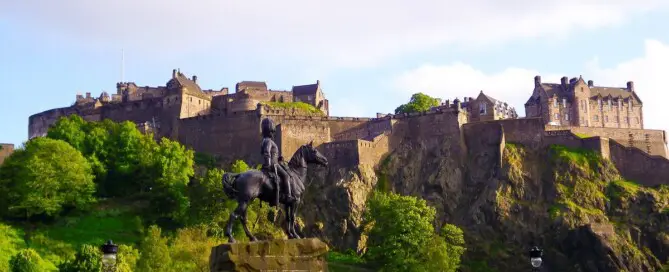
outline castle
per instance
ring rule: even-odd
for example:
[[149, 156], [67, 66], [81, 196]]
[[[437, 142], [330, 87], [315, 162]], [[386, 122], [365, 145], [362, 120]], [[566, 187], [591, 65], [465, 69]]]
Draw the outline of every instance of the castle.
[[[627, 89], [594, 87], [591, 81], [585, 85], [582, 79], [562, 80], [562, 84], [543, 84], [539, 76], [535, 77], [535, 88], [526, 106], [527, 117], [519, 118], [512, 106], [481, 93], [475, 98], [448, 100], [426, 112], [403, 114], [377, 114], [377, 118], [332, 117], [319, 80], [315, 84], [295, 86], [289, 91], [269, 90], [265, 82], [245, 81], [236, 84], [235, 93], [228, 93], [227, 87], [220, 90], [201, 90], [195, 76], [188, 78], [178, 70], [173, 70], [172, 77], [164, 87], [139, 87], [134, 83], [117, 83], [117, 94], [110, 97], [105, 93], [96, 98], [78, 95], [73, 106], [49, 110], [32, 116], [29, 120], [29, 134], [31, 138], [44, 135], [50, 126], [62, 116], [77, 114], [90, 121], [110, 120], [135, 122], [141, 130], [151, 132], [158, 137], [166, 137], [177, 140], [199, 152], [215, 155], [225, 164], [241, 158], [252, 163], [260, 163], [260, 119], [271, 118], [277, 125], [277, 143], [283, 156], [290, 156], [303, 144], [312, 140], [335, 167], [348, 167], [362, 164], [377, 165], [383, 157], [391, 152], [406, 140], [427, 141], [436, 139], [452, 141], [471, 150], [479, 149], [490, 135], [502, 135], [501, 142], [512, 142], [534, 147], [558, 144], [595, 150], [607, 158], [611, 159], [626, 177], [655, 184], [665, 182], [657, 179], [658, 175], [648, 176], [650, 172], [669, 174], [665, 131], [643, 129], [641, 102], [630, 83]], [[304, 102], [316, 108], [317, 112], [306, 111], [296, 107], [276, 107], [279, 102]]]

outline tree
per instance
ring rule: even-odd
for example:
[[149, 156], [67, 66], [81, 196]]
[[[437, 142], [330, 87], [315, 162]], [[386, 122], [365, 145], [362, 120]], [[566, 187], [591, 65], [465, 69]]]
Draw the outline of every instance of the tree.
[[423, 93], [417, 93], [413, 94], [409, 102], [401, 105], [395, 109], [395, 114], [409, 113], [416, 112], [424, 112], [428, 110], [433, 107], [439, 106], [441, 102], [440, 99], [431, 97]]
[[173, 262], [173, 267], [178, 271], [194, 271], [209, 272], [209, 259], [211, 250], [214, 246], [219, 245], [222, 241], [207, 236], [207, 229], [203, 226], [196, 226], [184, 228], [178, 230], [170, 248]]
[[435, 233], [432, 223], [434, 221], [436, 212], [434, 208], [428, 206], [425, 200], [410, 196], [403, 196], [392, 193], [376, 192], [370, 199], [364, 217], [369, 230], [367, 245], [368, 249], [364, 256], [369, 263], [377, 267], [382, 271], [454, 271], [458, 267], [450, 265], [459, 261], [460, 256], [452, 255], [447, 251], [448, 247], [446, 241]]
[[82, 245], [77, 252], [74, 260], [67, 261], [60, 264], [58, 268], [60, 272], [97, 272], [101, 271], [102, 267], [102, 255], [100, 249], [94, 246], [90, 245]]
[[9, 263], [10, 271], [13, 272], [40, 272], [45, 271], [43, 263], [44, 262], [38, 253], [34, 250], [29, 248], [30, 249], [24, 249], [20, 251], [11, 258]]
[[129, 245], [119, 245], [118, 250], [117, 259], [116, 272], [131, 272], [136, 270], [136, 265], [140, 255], [138, 250]]
[[149, 272], [170, 271], [172, 261], [171, 258], [169, 248], [167, 242], [167, 238], [161, 236], [161, 229], [157, 226], [153, 225], [149, 227], [146, 236], [142, 242], [140, 248], [140, 258], [138, 261], [138, 270]]
[[35, 138], [26, 143], [24, 148], [16, 151], [5, 161], [0, 172], [0, 212], [5, 215], [12, 216], [30, 217], [34, 215], [54, 216], [61, 212], [63, 208], [71, 207], [81, 209], [85, 209], [95, 202], [93, 195], [95, 188], [91, 167], [84, 157], [75, 149], [66, 142], [47, 138]]

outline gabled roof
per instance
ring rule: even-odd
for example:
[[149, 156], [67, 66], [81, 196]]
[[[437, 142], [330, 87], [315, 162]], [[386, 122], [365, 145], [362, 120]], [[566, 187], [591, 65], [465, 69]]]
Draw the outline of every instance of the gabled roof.
[[319, 88], [320, 83], [318, 80], [316, 84], [303, 85], [295, 86], [292, 87], [292, 91], [293, 95], [297, 96], [308, 95], [315, 95], [317, 92]]
[[483, 92], [481, 89], [479, 96], [480, 97], [482, 97], [488, 100], [492, 103], [494, 104], [498, 102], [497, 100], [483, 93]]
[[180, 72], [178, 72], [175, 76], [175, 77], [169, 80], [166, 85], [170, 88], [180, 88], [185, 87], [188, 93], [197, 95], [198, 94], [202, 94], [202, 92], [200, 86]]
[[631, 91], [625, 88], [607, 87], [603, 87], [595, 86], [590, 88], [591, 92], [591, 98], [600, 97], [606, 97], [628, 99], [632, 99], [636, 103], [641, 104], [641, 102], [635, 94]]
[[267, 89], [267, 85], [266, 82], [262, 81], [242, 81], [236, 84], [236, 89], [237, 91], [241, 90], [240, 87], [245, 87], [260, 88]]

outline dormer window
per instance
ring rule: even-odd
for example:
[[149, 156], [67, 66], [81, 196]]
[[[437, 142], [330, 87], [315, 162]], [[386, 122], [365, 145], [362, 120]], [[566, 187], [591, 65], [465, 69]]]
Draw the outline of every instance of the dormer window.
[[567, 104], [567, 102], [566, 98], [563, 98], [562, 100], [563, 108], [566, 108]]
[[598, 100], [598, 104], [599, 110], [602, 110], [603, 106], [602, 104], [602, 100], [600, 97]]
[[612, 100], [611, 99], [607, 99], [608, 103], [608, 109], [611, 110], [612, 108]]
[[620, 99], [618, 99], [618, 108], [621, 109], [622, 109], [622, 100]]
[[479, 105], [479, 113], [481, 114], [485, 114], [483, 115], [487, 114], [487, 107], [486, 103], [482, 103], [480, 104]]
[[629, 100], [629, 111], [632, 111], [633, 109], [633, 101], [631, 100]]

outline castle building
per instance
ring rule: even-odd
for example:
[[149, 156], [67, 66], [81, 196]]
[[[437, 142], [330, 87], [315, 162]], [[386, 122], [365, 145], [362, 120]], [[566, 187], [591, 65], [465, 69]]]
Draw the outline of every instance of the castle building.
[[[507, 103], [493, 98], [480, 91], [480, 92], [476, 99], [469, 97], [464, 97], [462, 101], [456, 98], [453, 103], [457, 105], [467, 113], [468, 119], [469, 122], [490, 121], [494, 120], [513, 119], [518, 118], [515, 108], [511, 106]], [[443, 107], [450, 108], [450, 101], [446, 100], [444, 103], [436, 108], [441, 108]]]
[[312, 105], [321, 111], [325, 116], [329, 116], [329, 104], [321, 88], [320, 81], [310, 85], [293, 86], [291, 91], [270, 90], [265, 82], [245, 81], [236, 84], [236, 93], [228, 93], [228, 88], [223, 88], [219, 90], [202, 90], [197, 81], [197, 76], [187, 77], [178, 69], [174, 69], [171, 77], [164, 86], [151, 87], [147, 86], [141, 87], [133, 82], [120, 82], [116, 84], [116, 94], [110, 95], [104, 91], [97, 99], [87, 92], [85, 96], [78, 94], [73, 105], [68, 107], [52, 109], [30, 116], [29, 121], [29, 138], [44, 136], [48, 129], [52, 125], [62, 116], [76, 114], [88, 121], [100, 121], [106, 119], [117, 121], [134, 121], [142, 131], [151, 131], [158, 136], [175, 137], [174, 131], [178, 125], [177, 120], [213, 114], [222, 115], [233, 115], [240, 112], [255, 111], [260, 102], [302, 102]]
[[560, 83], [543, 83], [540, 76], [536, 76], [534, 80], [534, 89], [532, 94], [525, 105], [526, 117], [542, 117], [546, 125], [553, 126], [597, 127], [610, 128], [620, 128], [643, 129], [642, 102], [635, 92], [634, 83], [630, 80], [625, 87], [611, 87], [595, 86], [592, 80], [585, 82], [582, 77], [569, 79], [563, 76]]

